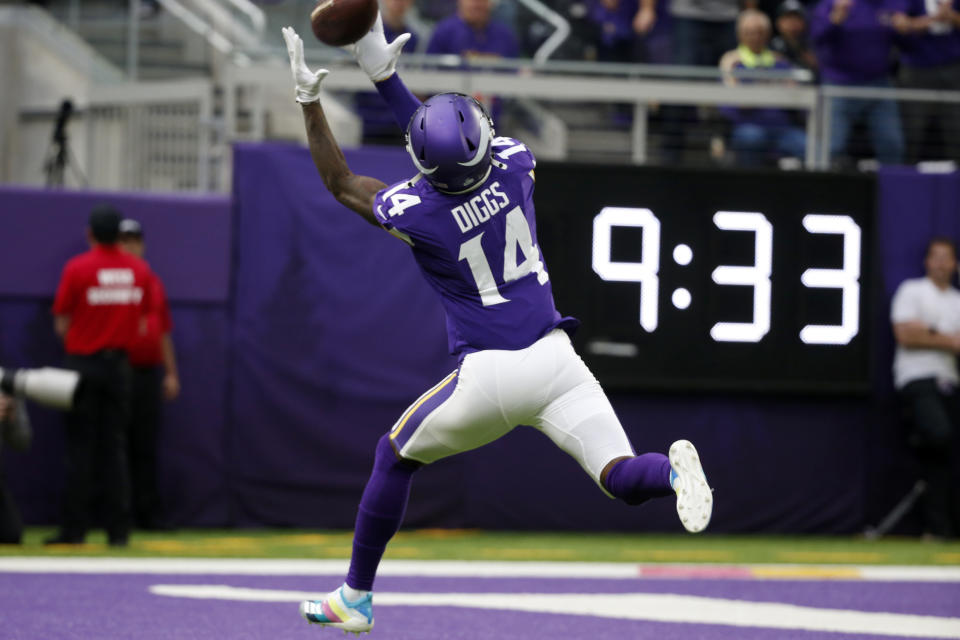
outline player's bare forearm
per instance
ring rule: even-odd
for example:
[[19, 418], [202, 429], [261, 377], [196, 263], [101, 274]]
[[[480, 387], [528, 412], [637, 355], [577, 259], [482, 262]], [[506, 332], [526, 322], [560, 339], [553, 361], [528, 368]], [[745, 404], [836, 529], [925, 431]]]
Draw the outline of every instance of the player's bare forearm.
[[350, 171], [344, 156], [331, 131], [319, 101], [302, 105], [310, 151], [311, 155], [325, 185], [339, 202], [360, 215], [371, 224], [380, 226], [373, 212], [373, 205], [375, 194], [386, 186], [383, 182], [372, 177], [355, 175]]

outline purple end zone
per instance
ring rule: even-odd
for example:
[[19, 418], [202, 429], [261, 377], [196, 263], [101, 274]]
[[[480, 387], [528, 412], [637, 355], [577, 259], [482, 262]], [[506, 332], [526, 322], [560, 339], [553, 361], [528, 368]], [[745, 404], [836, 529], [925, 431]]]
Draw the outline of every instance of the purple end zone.
[[[235, 640], [341, 637], [338, 631], [311, 626], [298, 617], [296, 602], [245, 602], [213, 599], [207, 600], [152, 595], [148, 587], [157, 584], [198, 584], [323, 593], [337, 584], [341, 577], [265, 576], [202, 576], [103, 574], [32, 574], [0, 573], [0, 637], [8, 640], [157, 639], [227, 638]], [[614, 593], [635, 592], [684, 594], [834, 608], [950, 616], [960, 613], [960, 584], [888, 583], [846, 581], [648, 580], [409, 578], [383, 576], [377, 585], [381, 592]], [[423, 640], [427, 638], [522, 640], [554, 640], [568, 638], [628, 638], [635, 640], [889, 640], [890, 636], [622, 620], [585, 616], [446, 607], [378, 606], [375, 599], [376, 626], [370, 638]]]

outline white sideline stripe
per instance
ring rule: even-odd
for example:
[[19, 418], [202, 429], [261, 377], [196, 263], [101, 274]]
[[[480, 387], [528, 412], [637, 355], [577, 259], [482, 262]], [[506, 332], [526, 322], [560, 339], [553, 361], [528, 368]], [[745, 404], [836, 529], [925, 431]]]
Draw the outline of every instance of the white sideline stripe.
[[[378, 593], [374, 594], [377, 606], [444, 606], [592, 616], [621, 619], [684, 623], [715, 624], [730, 626], [804, 630], [921, 638], [960, 639], [960, 618], [867, 612], [838, 609], [828, 609], [784, 604], [669, 594], [559, 594], [513, 593]], [[188, 598], [272, 602], [295, 602], [317, 598], [318, 594], [312, 592], [241, 588], [222, 585], [160, 585], [152, 585], [149, 590], [156, 595]]]
[[[751, 565], [672, 563], [641, 564], [625, 563], [557, 562], [498, 562], [478, 561], [386, 560], [381, 565], [377, 575], [424, 577], [512, 577], [559, 578], [638, 579], [643, 568], [707, 569], [716, 570], [725, 568], [754, 569], [767, 573], [773, 570], [797, 570], [801, 572], [819, 569], [837, 569], [856, 574], [851, 577], [823, 577], [830, 580], [861, 580], [881, 582], [960, 582], [960, 566], [878, 566], [769, 564]], [[342, 576], [348, 570], [348, 560], [331, 560], [202, 558], [41, 557], [11, 556], [0, 558], [0, 573], [182, 574], [199, 575], [329, 575]], [[760, 575], [746, 579], [782, 581], [789, 578]], [[716, 579], [709, 576], [692, 575], [696, 579]], [[644, 576], [644, 580], [657, 580], [656, 576]], [[671, 579], [681, 579], [681, 575], [667, 575]]]

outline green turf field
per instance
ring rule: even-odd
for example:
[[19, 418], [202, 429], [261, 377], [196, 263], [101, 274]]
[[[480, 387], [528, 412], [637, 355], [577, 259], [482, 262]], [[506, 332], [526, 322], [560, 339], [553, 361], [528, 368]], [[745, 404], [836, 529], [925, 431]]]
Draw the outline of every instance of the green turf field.
[[[887, 538], [874, 542], [854, 537], [817, 537], [649, 535], [564, 533], [524, 533], [465, 530], [417, 530], [400, 532], [388, 548], [386, 557], [394, 559], [449, 559], [456, 560], [662, 562], [847, 564], [960, 565], [960, 542], [927, 542], [914, 538]], [[44, 547], [41, 541], [54, 531], [46, 528], [29, 528], [22, 546], [0, 545], [0, 555], [53, 555], [186, 557], [349, 558], [352, 533], [345, 531], [256, 530], [183, 530], [167, 532], [135, 532], [127, 549], [108, 548], [102, 533], [92, 533], [84, 546]]]

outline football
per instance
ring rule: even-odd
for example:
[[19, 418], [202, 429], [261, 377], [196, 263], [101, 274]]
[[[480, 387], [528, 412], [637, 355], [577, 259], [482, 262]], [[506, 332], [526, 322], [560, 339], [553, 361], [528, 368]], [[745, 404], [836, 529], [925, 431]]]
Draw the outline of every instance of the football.
[[321, 42], [333, 46], [344, 46], [355, 42], [365, 35], [372, 27], [378, 14], [378, 0], [320, 0], [311, 13], [310, 18], [313, 33]]

